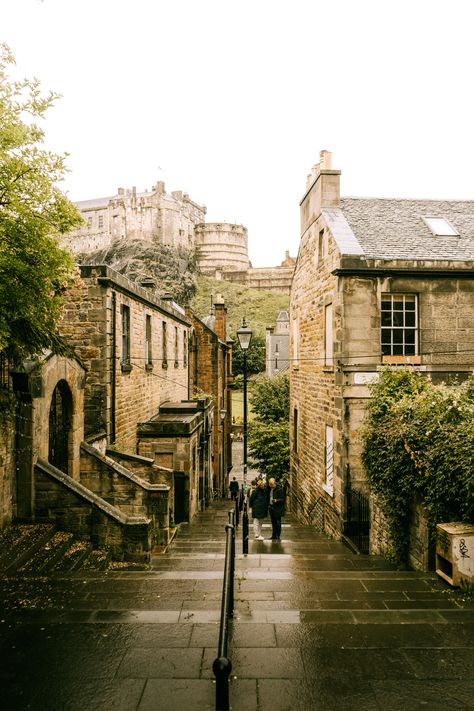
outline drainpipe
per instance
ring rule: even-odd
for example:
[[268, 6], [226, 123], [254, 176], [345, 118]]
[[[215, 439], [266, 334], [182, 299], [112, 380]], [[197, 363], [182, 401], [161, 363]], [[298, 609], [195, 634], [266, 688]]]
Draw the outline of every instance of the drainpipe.
[[114, 444], [116, 440], [116, 333], [117, 329], [116, 316], [116, 294], [113, 290], [112, 295], [112, 365], [111, 369], [112, 373], [111, 409], [111, 429], [110, 434], [111, 440], [111, 444]]

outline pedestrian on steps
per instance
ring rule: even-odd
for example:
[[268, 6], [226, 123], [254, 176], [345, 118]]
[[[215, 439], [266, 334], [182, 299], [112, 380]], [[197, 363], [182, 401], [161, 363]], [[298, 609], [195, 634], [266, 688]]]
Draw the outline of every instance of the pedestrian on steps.
[[271, 540], [280, 540], [281, 536], [281, 519], [285, 512], [285, 490], [280, 484], [276, 482], [275, 478], [270, 478], [268, 482], [269, 502], [269, 510], [272, 526], [272, 535]]
[[238, 497], [239, 488], [239, 484], [235, 477], [232, 478], [234, 479], [230, 482], [229, 487], [231, 498], [232, 500], [236, 500]]
[[263, 520], [268, 516], [268, 494], [263, 479], [258, 480], [257, 488], [251, 494], [249, 502], [252, 511], [255, 539], [260, 541], [264, 540], [262, 533], [262, 528]]

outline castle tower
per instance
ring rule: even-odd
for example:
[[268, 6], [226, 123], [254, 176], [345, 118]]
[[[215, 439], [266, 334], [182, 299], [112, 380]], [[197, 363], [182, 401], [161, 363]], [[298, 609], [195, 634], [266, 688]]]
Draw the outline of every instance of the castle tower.
[[241, 225], [222, 223], [203, 223], [195, 226], [195, 242], [198, 266], [203, 274], [213, 275], [218, 271], [247, 271], [250, 266], [248, 254], [248, 240], [247, 229]]

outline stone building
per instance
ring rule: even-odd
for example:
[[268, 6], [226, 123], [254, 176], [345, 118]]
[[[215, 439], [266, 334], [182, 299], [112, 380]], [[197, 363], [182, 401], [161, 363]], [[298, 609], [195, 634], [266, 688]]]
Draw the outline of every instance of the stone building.
[[212, 467], [212, 487], [223, 495], [227, 492], [228, 474], [232, 466], [231, 426], [232, 420], [232, 396], [231, 392], [232, 376], [232, 341], [227, 338], [227, 310], [222, 295], [215, 296], [211, 315], [200, 320], [189, 308], [187, 314], [192, 324], [190, 340], [190, 387], [193, 392], [211, 396], [215, 405], [213, 448], [211, 453]]
[[116, 195], [75, 202], [84, 219], [84, 224], [63, 238], [63, 242], [73, 253], [86, 255], [99, 250], [113, 249], [114, 244], [141, 240], [147, 243], [186, 248], [196, 250], [196, 263], [202, 274], [243, 284], [249, 288], [289, 294], [295, 260], [290, 257], [288, 251], [280, 266], [259, 268], [252, 268], [248, 253], [248, 229], [242, 225], [226, 223], [205, 223], [206, 208], [192, 201], [187, 194], [180, 191], [166, 192], [164, 181], [159, 181], [150, 191], [138, 192], [135, 187], [128, 189], [119, 188]]
[[266, 376], [271, 377], [289, 369], [289, 315], [287, 311], [280, 311], [277, 318], [275, 327], [267, 327], [266, 332]]
[[194, 248], [194, 231], [196, 224], [204, 222], [206, 208], [192, 201], [187, 194], [180, 191], [174, 191], [170, 194], [166, 193], [164, 182], [159, 181], [151, 190], [137, 193], [136, 188], [128, 189], [119, 188], [116, 195], [77, 202], [76, 205], [85, 220], [85, 224], [64, 238], [64, 242], [73, 252], [86, 254], [96, 250], [107, 249], [120, 240], [138, 240], [176, 247]]
[[[74, 348], [76, 359], [45, 355], [10, 373], [12, 387], [21, 403], [15, 433], [1, 433], [0, 446], [2, 457], [2, 524], [14, 518], [28, 521], [45, 519], [111, 550], [114, 556], [146, 561], [155, 545], [166, 545], [174, 525], [190, 518], [209, 501], [213, 470], [213, 454], [225, 439], [214, 424], [215, 403], [209, 396], [194, 397], [196, 389], [190, 377], [193, 356], [190, 350], [191, 338], [195, 340], [191, 320], [170, 296], [159, 300], [149, 281], [146, 286], [134, 284], [105, 265], [80, 266], [80, 275], [66, 297], [61, 332]], [[224, 369], [216, 379], [227, 388], [227, 345], [225, 355], [213, 364]], [[231, 416], [224, 413], [222, 429], [227, 432]], [[226, 451], [225, 462], [232, 461]]]
[[[300, 517], [317, 522], [332, 534], [351, 536], [364, 549], [374, 552], [384, 550], [384, 531], [377, 508], [371, 504], [360, 459], [361, 447], [359, 433], [369, 392], [368, 384], [382, 363], [409, 364], [436, 380], [463, 379], [474, 370], [474, 201], [452, 201], [340, 197], [340, 171], [332, 169], [330, 152], [322, 151], [320, 162], [312, 169], [301, 204], [301, 241], [291, 292], [290, 331], [291, 375], [291, 470], [294, 507]], [[427, 561], [413, 560], [414, 565], [424, 566]]]

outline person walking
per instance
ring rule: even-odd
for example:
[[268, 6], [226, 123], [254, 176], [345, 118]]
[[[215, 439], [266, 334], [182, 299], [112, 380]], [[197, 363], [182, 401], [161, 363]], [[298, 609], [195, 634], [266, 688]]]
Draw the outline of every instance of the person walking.
[[239, 484], [235, 477], [232, 478], [234, 479], [230, 482], [229, 487], [231, 498], [232, 500], [236, 500], [238, 497], [239, 488]]
[[281, 519], [285, 512], [285, 492], [283, 486], [276, 482], [275, 478], [270, 478], [268, 482], [269, 498], [269, 510], [272, 526], [272, 533], [271, 540], [281, 540]]
[[258, 480], [257, 488], [252, 493], [250, 497], [249, 504], [252, 509], [253, 522], [255, 539], [260, 541], [264, 540], [262, 533], [262, 526], [263, 520], [268, 516], [268, 494], [263, 479]]

